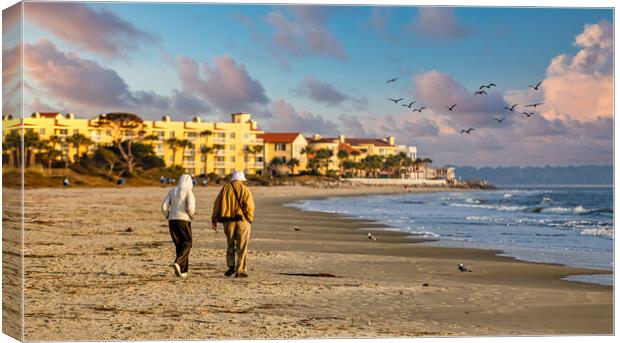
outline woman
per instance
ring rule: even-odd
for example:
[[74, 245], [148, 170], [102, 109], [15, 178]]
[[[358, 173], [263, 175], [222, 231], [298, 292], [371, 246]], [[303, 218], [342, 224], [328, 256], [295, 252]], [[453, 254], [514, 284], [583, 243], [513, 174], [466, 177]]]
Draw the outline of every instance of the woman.
[[192, 243], [191, 222], [195, 212], [195, 198], [192, 192], [193, 185], [191, 176], [187, 174], [183, 174], [180, 178], [177, 187], [169, 191], [161, 205], [162, 212], [169, 221], [169, 228], [171, 236], [176, 248], [176, 258], [173, 267], [176, 275], [182, 277], [187, 277], [188, 273], [188, 259]]

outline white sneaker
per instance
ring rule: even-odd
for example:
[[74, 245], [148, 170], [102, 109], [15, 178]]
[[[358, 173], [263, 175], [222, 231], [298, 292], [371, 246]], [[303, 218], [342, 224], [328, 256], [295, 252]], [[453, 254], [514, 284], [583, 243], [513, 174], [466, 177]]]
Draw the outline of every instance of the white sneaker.
[[175, 264], [174, 262], [173, 267], [175, 271], [175, 273], [177, 276], [181, 276], [181, 271], [180, 264], [179, 266], [176, 262]]
[[184, 278], [188, 276], [188, 272], [183, 272], [185, 273], [181, 273], [180, 276]]

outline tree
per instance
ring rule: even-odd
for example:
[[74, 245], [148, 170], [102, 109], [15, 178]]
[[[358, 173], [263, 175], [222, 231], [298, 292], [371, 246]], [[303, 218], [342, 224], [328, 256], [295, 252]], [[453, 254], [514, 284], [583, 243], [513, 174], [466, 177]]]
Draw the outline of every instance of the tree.
[[56, 149], [50, 144], [49, 140], [43, 140], [45, 141], [41, 141], [41, 145], [40, 149], [42, 150], [42, 153], [41, 157], [46, 163], [49, 175], [50, 173], [51, 175], [52, 163], [53, 161], [62, 156], [62, 151]]
[[[137, 115], [132, 113], [123, 113], [114, 112], [99, 115], [94, 126], [107, 128], [111, 130], [113, 139], [125, 163], [128, 173], [132, 174], [135, 166], [135, 161], [132, 150], [132, 146], [134, 138], [136, 135], [144, 126], [143, 120]], [[129, 143], [124, 148], [122, 143], [124, 139]]]
[[8, 154], [8, 165], [11, 169], [13, 167], [17, 167], [20, 165], [19, 160], [21, 149], [22, 144], [21, 135], [16, 131], [11, 131], [4, 137], [4, 141], [2, 145], [4, 151], [2, 152]]
[[202, 156], [204, 159], [204, 172], [205, 176], [207, 175], [208, 171], [207, 172], [208, 155], [214, 151], [214, 149], [215, 148], [204, 145], [206, 146], [202, 146], [200, 152]]
[[[252, 154], [254, 158], [254, 163], [256, 163], [256, 155], [262, 152], [263, 150], [263, 146], [261, 145], [253, 145], [255, 146], [250, 146], [246, 149], [245, 154], [246, 152], [246, 162], [247, 160], [247, 154]], [[247, 161], [246, 163], [246, 170], [247, 168]]]
[[339, 162], [339, 169], [342, 169], [343, 167], [343, 162], [348, 159], [349, 155], [349, 153], [345, 150], [339, 150], [337, 154], [337, 155]]
[[82, 134], [78, 133], [70, 137], [68, 137], [66, 141], [74, 146], [74, 147], [76, 151], [75, 157], [76, 156], [75, 162], [79, 162], [79, 151], [81, 146], [85, 146], [87, 147], [95, 143], [89, 138]]
[[350, 155], [353, 156], [354, 161], [357, 162], [357, 156], [358, 158], [361, 154], [362, 153], [358, 150], [353, 150]]
[[298, 159], [294, 158], [292, 158], [286, 163], [289, 168], [291, 168], [292, 173], [295, 174], [295, 167], [297, 167], [300, 165], [300, 161]]
[[319, 160], [324, 162], [326, 170], [325, 171], [325, 175], [326, 173], [326, 176], [329, 171], [329, 162], [331, 158], [332, 158], [334, 154], [333, 151], [325, 148], [321, 149], [320, 149], [315, 152], [315, 158]]
[[107, 170], [107, 176], [110, 177], [115, 167], [119, 163], [119, 159], [116, 154], [112, 151], [108, 149], [102, 148], [98, 148], [95, 152], [93, 158], [97, 163], [105, 165]]
[[35, 164], [36, 149], [40, 146], [40, 141], [39, 134], [31, 130], [27, 130], [24, 135], [24, 147], [25, 159], [24, 163], [27, 163], [26, 167], [33, 167]]

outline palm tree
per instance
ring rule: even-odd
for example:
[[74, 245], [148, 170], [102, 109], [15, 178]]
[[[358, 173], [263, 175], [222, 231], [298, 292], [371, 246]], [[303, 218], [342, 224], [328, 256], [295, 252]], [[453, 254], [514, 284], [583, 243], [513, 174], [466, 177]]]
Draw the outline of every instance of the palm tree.
[[42, 157], [42, 159], [46, 161], [48, 172], [51, 176], [52, 162], [63, 155], [61, 151], [56, 149], [51, 145], [49, 140], [44, 140], [42, 141], [41, 142], [41, 147], [40, 147], [43, 152]]
[[8, 154], [8, 164], [9, 168], [16, 167], [20, 164], [15, 162], [19, 160], [19, 156], [21, 149], [21, 137], [17, 131], [11, 131], [4, 137], [4, 141], [2, 145], [4, 152]]
[[200, 136], [203, 137], [208, 137], [212, 135], [214, 133], [210, 130], [204, 130], [200, 132]]
[[349, 153], [345, 150], [339, 150], [337, 154], [337, 155], [339, 162], [339, 169], [342, 169], [343, 165], [343, 162], [348, 159], [349, 155]]
[[193, 143], [190, 141], [186, 139], [181, 139], [183, 140], [178, 140], [177, 145], [182, 148], [182, 166], [186, 150], [189, 148], [189, 149], [193, 149]]
[[350, 155], [353, 156], [354, 161], [357, 162], [357, 157], [361, 155], [361, 152], [358, 150], [353, 150]]
[[208, 155], [214, 151], [214, 148], [212, 147], [206, 146], [202, 146], [200, 152], [201, 154], [204, 159], [204, 172], [205, 176], [208, 174], [207, 169]]
[[25, 160], [29, 160], [27, 166], [32, 167], [34, 166], [35, 162], [36, 149], [40, 145], [40, 141], [39, 134], [35, 132], [31, 131], [26, 131], [24, 135], [24, 146]]
[[298, 167], [300, 164], [299, 160], [295, 158], [292, 158], [286, 163], [288, 167], [290, 167], [292, 171], [293, 174], [297, 174], [295, 172], [295, 167]]
[[153, 133], [146, 136], [142, 137], [142, 140], [149, 142], [151, 145], [152, 147], [152, 143], [155, 141], [158, 141], [160, 138], [160, 136], [154, 133]]
[[175, 138], [176, 137], [172, 137], [166, 140], [166, 141], [170, 146], [170, 147], [173, 151], [173, 157], [172, 166], [175, 166], [176, 164], [176, 153], [177, 149], [179, 146], [179, 139]]
[[334, 154], [333, 151], [325, 148], [321, 149], [320, 149], [315, 152], [315, 158], [320, 161], [324, 161], [326, 170], [324, 175], [327, 175], [329, 171], [329, 162], [331, 158], [332, 158]]
[[272, 172], [273, 173], [276, 169], [278, 167], [284, 164], [285, 163], [283, 158], [277, 157], [275, 157], [270, 161], [269, 166]]
[[75, 162], [79, 162], [79, 151], [81, 146], [85, 146], [87, 147], [93, 144], [94, 142], [89, 138], [82, 134], [79, 134], [79, 133], [67, 138], [67, 142], [72, 144], [74, 147], [76, 151], [75, 158]]

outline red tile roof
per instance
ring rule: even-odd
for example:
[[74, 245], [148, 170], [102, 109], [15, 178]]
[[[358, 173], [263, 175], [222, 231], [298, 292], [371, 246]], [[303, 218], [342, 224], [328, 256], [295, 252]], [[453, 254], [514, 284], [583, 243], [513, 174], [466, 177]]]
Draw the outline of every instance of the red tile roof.
[[344, 143], [340, 143], [338, 147], [338, 150], [343, 150], [350, 154], [354, 151], [358, 151], [359, 152], [357, 149], [353, 148], [350, 144]]
[[381, 139], [363, 138], [345, 138], [345, 142], [352, 145], [357, 145], [372, 144], [376, 146], [391, 146], [389, 143]]
[[298, 132], [293, 132], [291, 133], [267, 133], [259, 134], [258, 133], [257, 138], [262, 138], [264, 142], [269, 143], [291, 143], [301, 134]]
[[62, 114], [58, 112], [38, 112], [41, 117], [48, 118], [55, 118], [58, 114]]

